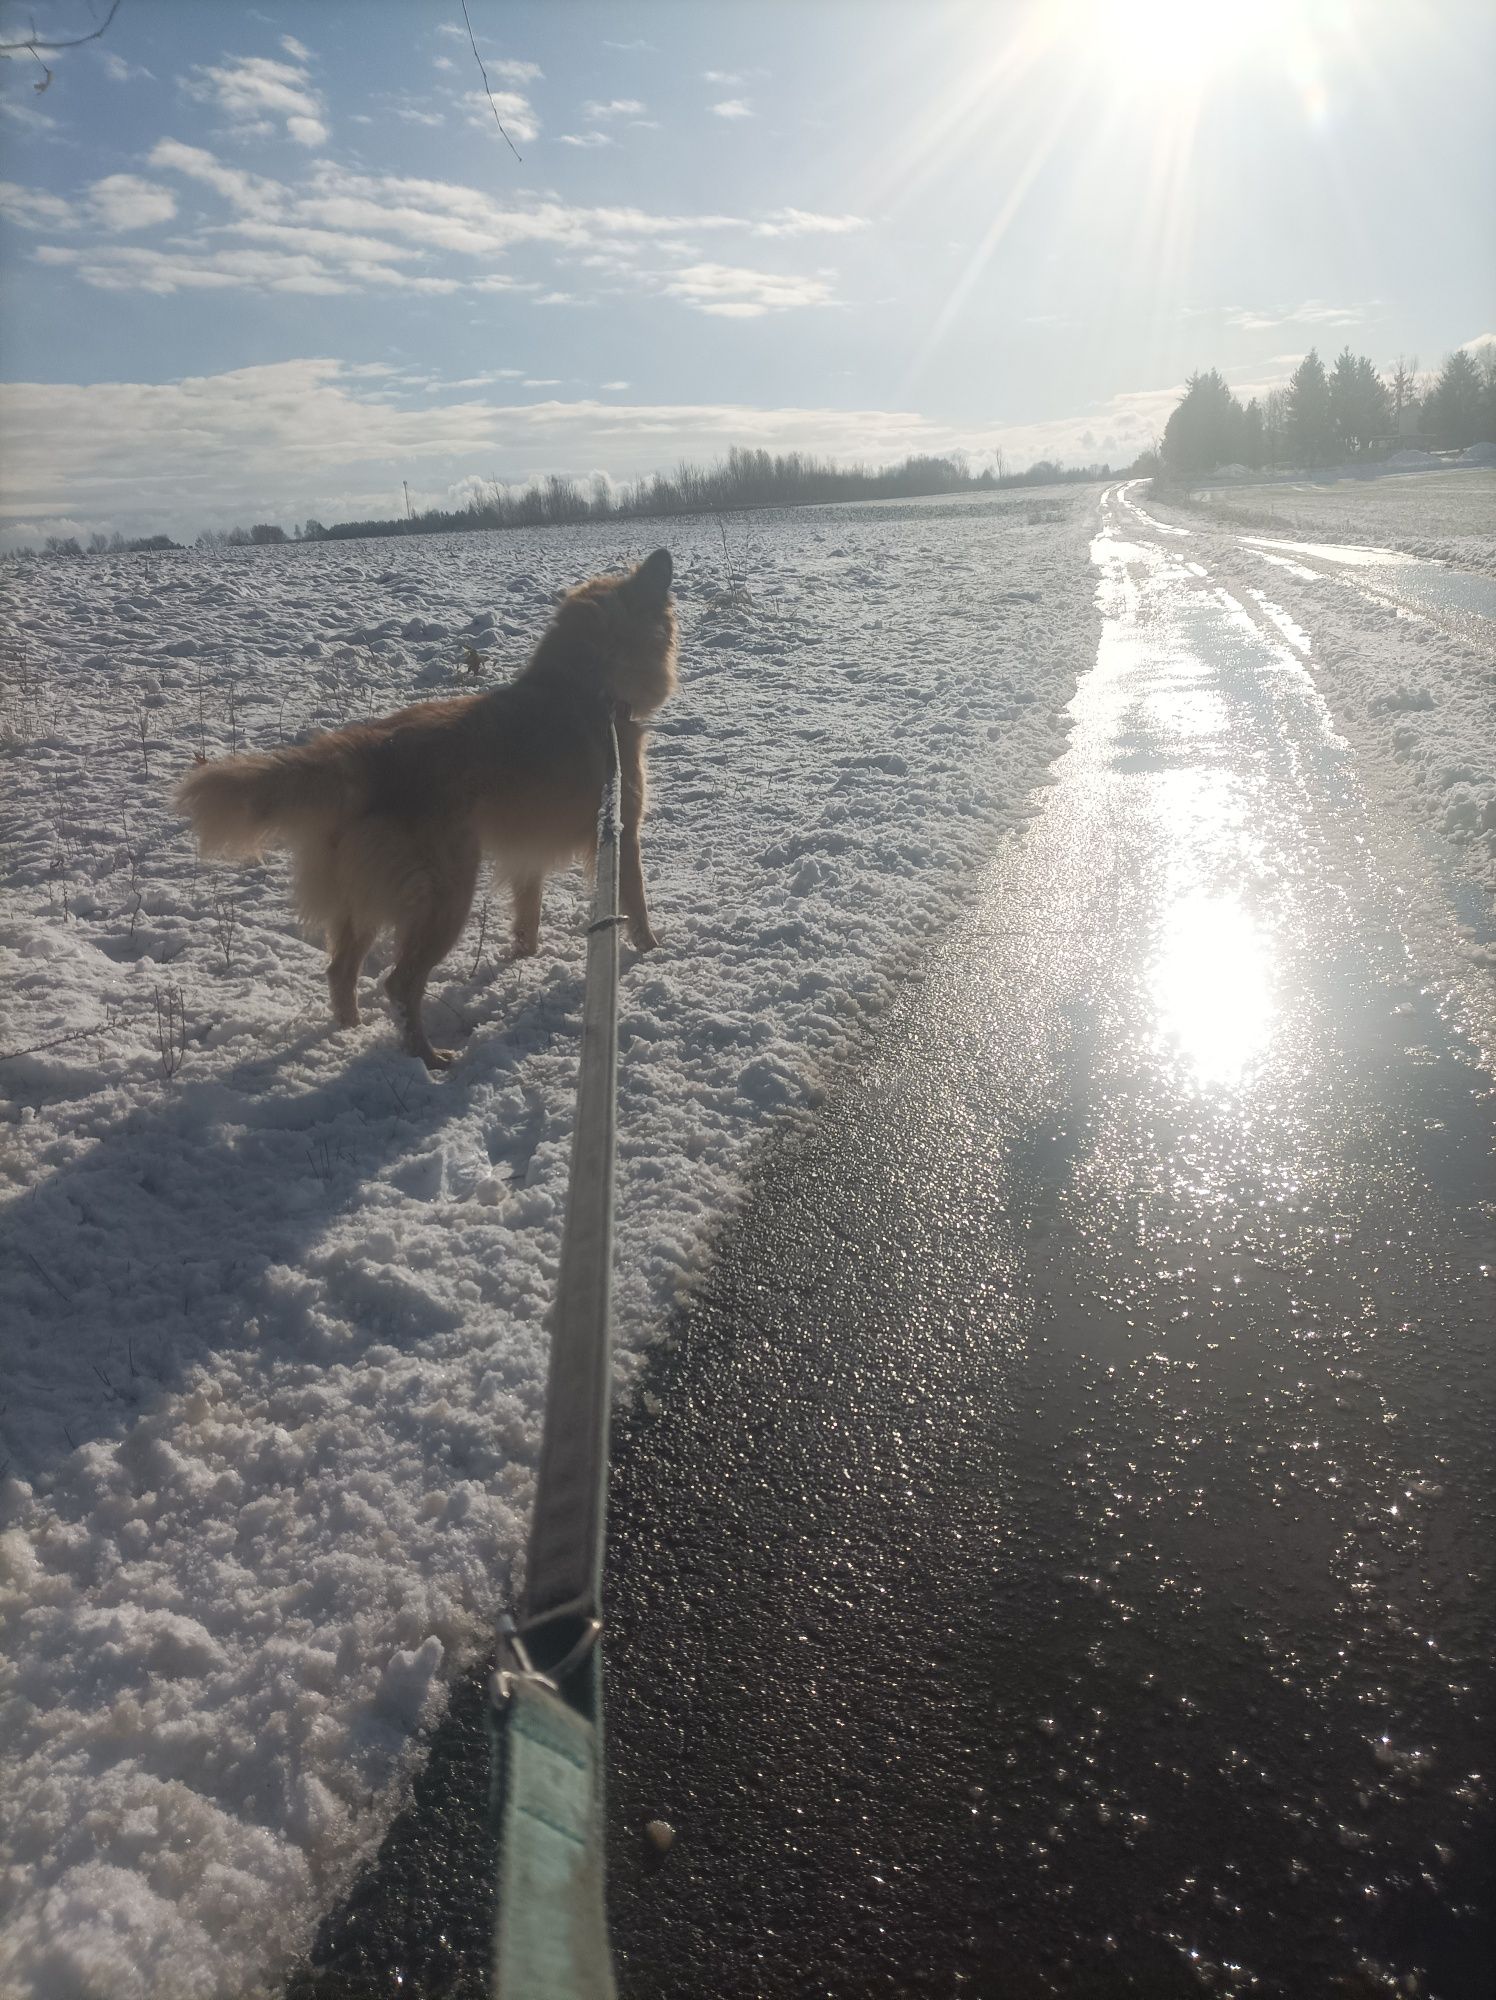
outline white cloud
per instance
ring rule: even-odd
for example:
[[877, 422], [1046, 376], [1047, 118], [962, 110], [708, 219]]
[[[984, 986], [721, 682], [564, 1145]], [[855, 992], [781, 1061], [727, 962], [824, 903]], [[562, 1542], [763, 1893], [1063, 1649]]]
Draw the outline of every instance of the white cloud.
[[666, 275], [663, 288], [668, 295], [681, 298], [701, 312], [718, 317], [748, 318], [797, 307], [828, 305], [832, 300], [831, 286], [824, 277], [775, 274], [712, 263], [699, 263]]
[[[392, 286], [438, 293], [460, 289], [528, 292], [535, 304], [579, 303], [561, 268], [534, 275], [510, 262], [539, 253], [721, 317], [747, 317], [831, 300], [829, 276], [778, 275], [703, 257], [703, 237], [769, 238], [841, 234], [863, 226], [861, 218], [782, 208], [762, 217], [661, 214], [630, 206], [587, 206], [517, 193], [507, 200], [460, 183], [354, 172], [319, 159], [294, 183], [232, 166], [202, 147], [164, 137], [152, 148], [148, 164], [160, 174], [184, 176], [228, 204], [226, 219], [200, 210], [162, 252], [126, 258], [102, 251], [53, 259], [95, 287], [168, 291], [192, 285], [334, 292]], [[97, 184], [93, 212], [113, 230], [165, 221], [180, 196], [152, 181], [124, 174]], [[37, 230], [76, 226], [63, 198], [12, 187], [7, 200], [15, 216]], [[226, 234], [249, 238], [275, 257], [229, 257], [219, 240]], [[640, 263], [646, 247], [655, 268]]]
[[173, 139], [161, 139], [147, 158], [150, 166], [173, 170], [201, 181], [242, 211], [264, 215], [281, 211], [290, 200], [289, 190], [280, 182], [226, 165], [209, 152]]
[[854, 215], [826, 215], [788, 207], [774, 212], [753, 225], [753, 234], [763, 237], [783, 237], [816, 234], [840, 234], [854, 232], [867, 227], [866, 218]]
[[333, 359], [308, 359], [159, 384], [0, 384], [0, 427], [8, 446], [0, 473], [0, 514], [29, 524], [65, 513], [83, 520], [128, 511], [133, 526], [191, 534], [209, 518], [261, 517], [264, 504], [281, 495], [283, 513], [336, 518], [328, 496], [382, 474], [398, 495], [398, 467], [421, 467], [423, 481], [446, 483], [501, 460], [515, 478], [603, 467], [616, 478], [632, 477], [686, 457], [712, 457], [733, 443], [805, 449], [873, 462], [963, 441], [914, 413], [752, 408], [740, 405], [629, 405], [586, 399], [505, 405], [473, 400], [402, 405], [380, 377], [365, 377]]
[[626, 391], [631, 385], [627, 380], [612, 380], [599, 385], [603, 391], [614, 392]]
[[327, 230], [299, 223], [282, 223], [252, 219], [243, 219], [223, 226], [225, 232], [255, 239], [313, 255], [359, 264], [412, 259], [421, 254], [414, 246], [390, 243], [379, 237]]
[[345, 364], [333, 359], [307, 359], [164, 383], [0, 384], [0, 433], [8, 442], [0, 468], [0, 515], [14, 524], [7, 539], [34, 542], [47, 532], [75, 533], [104, 521], [130, 531], [190, 535], [214, 521], [314, 515], [326, 521], [396, 510], [402, 475], [438, 491], [500, 463], [518, 481], [555, 472], [629, 479], [685, 459], [710, 459], [735, 444], [778, 450], [801, 449], [856, 463], [885, 464], [910, 454], [967, 448], [977, 457], [1000, 444], [1014, 468], [1040, 457], [1129, 459], [1158, 432], [1182, 385], [1112, 397], [1071, 419], [1024, 425], [943, 425], [912, 411], [755, 408], [740, 404], [631, 404], [585, 399], [504, 404], [468, 394], [517, 371], [497, 370], [443, 386], [440, 395], [401, 400], [427, 384], [388, 363]]
[[217, 104], [241, 132], [254, 135], [275, 129], [272, 120], [283, 119], [287, 135], [298, 143], [312, 148], [325, 143], [329, 134], [323, 119], [323, 101], [303, 68], [263, 57], [232, 58], [226, 65], [197, 67], [183, 85], [191, 96]]
[[746, 72], [728, 71], [709, 69], [702, 73], [705, 81], [716, 86], [728, 88], [741, 85], [749, 81]]
[[583, 104], [582, 114], [587, 120], [600, 121], [615, 117], [642, 117], [647, 107], [638, 99], [614, 99], [605, 102], [590, 100]]
[[176, 198], [170, 189], [133, 175], [121, 173], [105, 177], [91, 185], [89, 197], [95, 219], [105, 229], [118, 232], [147, 227], [170, 220], [176, 213]]
[[599, 131], [590, 131], [579, 135], [569, 134], [560, 134], [558, 142], [575, 148], [593, 149], [611, 146], [616, 143], [609, 135]]
[[186, 255], [170, 250], [116, 247], [85, 250], [43, 245], [34, 253], [39, 263], [72, 266], [83, 281], [101, 290], [127, 291], [142, 290], [162, 295], [193, 289], [258, 289], [307, 294], [340, 294], [354, 288], [344, 277], [333, 275], [315, 258], [272, 251], [224, 250]]
[[27, 230], [67, 229], [77, 227], [77, 221], [67, 200], [44, 191], [29, 189], [9, 181], [0, 181], [0, 215]]
[[1262, 331], [1291, 326], [1317, 326], [1338, 327], [1359, 325], [1370, 316], [1367, 306], [1335, 306], [1319, 300], [1310, 299], [1297, 306], [1281, 308], [1224, 308], [1224, 315], [1228, 324], [1246, 331]]
[[540, 132], [539, 120], [532, 104], [523, 94], [512, 91], [493, 91], [491, 103], [489, 93], [479, 90], [465, 93], [460, 100], [467, 108], [467, 122], [477, 129], [485, 131], [499, 143], [503, 143], [494, 123], [495, 110], [510, 138], [521, 144], [537, 140]]
[[132, 64], [116, 53], [102, 50], [99, 55], [105, 74], [110, 80], [122, 83], [138, 79], [154, 80], [153, 72], [143, 66]]
[[491, 75], [496, 75], [507, 81], [524, 84], [543, 78], [544, 72], [538, 64], [529, 61], [512, 59], [496, 59], [484, 57], [485, 65]]
[[744, 99], [736, 98], [714, 103], [711, 108], [714, 114], [720, 118], [728, 120], [737, 120], [750, 118], [756, 115]]
[[527, 388], [534, 388], [562, 386], [562, 378], [541, 378], [525, 377], [520, 386]]
[[22, 101], [8, 96], [0, 96], [0, 114], [25, 130], [41, 133], [55, 131], [58, 127], [58, 120]]
[[306, 63], [312, 60], [311, 52], [308, 48], [291, 35], [284, 35], [281, 39], [281, 46], [284, 51], [289, 54], [300, 63]]

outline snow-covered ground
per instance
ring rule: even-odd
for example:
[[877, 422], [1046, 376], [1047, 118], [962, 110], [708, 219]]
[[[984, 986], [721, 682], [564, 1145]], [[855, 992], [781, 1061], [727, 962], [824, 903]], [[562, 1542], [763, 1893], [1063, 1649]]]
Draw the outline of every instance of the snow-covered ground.
[[1192, 498], [1218, 519], [1272, 534], [1371, 544], [1452, 563], [1470, 570], [1496, 575], [1496, 468], [1471, 464], [1422, 472], [1392, 472], [1334, 479], [1233, 484], [1200, 489]]
[[[1307, 540], [1302, 549], [1259, 543], [1197, 509], [1171, 506], [1138, 485], [1123, 489], [1123, 500], [1157, 523], [1195, 559], [1259, 616], [1273, 621], [1308, 663], [1341, 728], [1386, 800], [1399, 801], [1439, 844], [1460, 874], [1479, 887], [1482, 909], [1465, 952], [1476, 963], [1496, 963], [1489, 939], [1496, 884], [1496, 621], [1467, 616], [1456, 630], [1389, 600], [1403, 574], [1396, 567], [1343, 561], [1318, 563]], [[1483, 541], [1489, 570], [1496, 572], [1496, 537]]]
[[506, 912], [483, 907], [437, 983], [432, 1017], [463, 1058], [440, 1080], [400, 1053], [380, 1002], [354, 1034], [332, 1032], [318, 951], [293, 928], [281, 863], [217, 873], [200, 866], [165, 797], [195, 752], [265, 745], [452, 686], [464, 642], [518, 663], [563, 587], [665, 540], [677, 555], [683, 688], [658, 725], [646, 860], [662, 951], [627, 963], [622, 1036], [618, 1323], [624, 1381], [695, 1271], [763, 1133], [812, 1104], [827, 1073], [883, 1010], [920, 941], [947, 918], [1063, 743], [1065, 702], [1095, 654], [1094, 492], [805, 513], [729, 521], [30, 564], [10, 568], [0, 692], [5, 868], [0, 938], [7, 1001], [0, 1075], [4, 1707], [1, 1992], [165, 2000], [269, 1992], [386, 1824], [451, 1671], [485, 1644], [526, 1524], [569, 1143], [583, 956], [581, 879], [552, 886], [540, 958], [505, 962]]

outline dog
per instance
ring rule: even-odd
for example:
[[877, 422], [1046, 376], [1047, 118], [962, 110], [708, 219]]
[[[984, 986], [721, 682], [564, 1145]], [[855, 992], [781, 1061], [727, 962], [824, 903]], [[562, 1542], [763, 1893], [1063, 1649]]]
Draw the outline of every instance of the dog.
[[403, 1021], [404, 1048], [435, 1070], [447, 1067], [454, 1052], [433, 1047], [421, 1019], [427, 979], [456, 942], [467, 920], [483, 856], [512, 890], [514, 952], [521, 957], [536, 952], [546, 874], [594, 851], [601, 800], [611, 768], [610, 720], [617, 729], [621, 772], [620, 893], [631, 943], [642, 952], [656, 946], [645, 894], [639, 834], [646, 807], [645, 719], [665, 702], [675, 687], [677, 640], [670, 553], [660, 548], [628, 575], [593, 578], [566, 595], [524, 669], [510, 682], [486, 693], [426, 702], [286, 748], [201, 764], [181, 779], [174, 794], [205, 855], [245, 859], [277, 845], [292, 852], [297, 906], [307, 931], [325, 938], [332, 1013], [340, 1028], [359, 1024], [358, 981], [365, 958], [382, 930], [396, 933], [396, 959], [384, 989]]

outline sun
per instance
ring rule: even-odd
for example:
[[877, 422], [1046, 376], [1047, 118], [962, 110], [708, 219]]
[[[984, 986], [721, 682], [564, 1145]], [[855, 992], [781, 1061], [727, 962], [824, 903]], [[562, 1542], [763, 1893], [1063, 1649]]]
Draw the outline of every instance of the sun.
[[1268, 0], [1082, 0], [1069, 10], [1068, 30], [1075, 44], [1084, 45], [1093, 62], [1120, 88], [1149, 93], [1203, 88], [1240, 65], [1254, 60], [1279, 39], [1291, 7]]

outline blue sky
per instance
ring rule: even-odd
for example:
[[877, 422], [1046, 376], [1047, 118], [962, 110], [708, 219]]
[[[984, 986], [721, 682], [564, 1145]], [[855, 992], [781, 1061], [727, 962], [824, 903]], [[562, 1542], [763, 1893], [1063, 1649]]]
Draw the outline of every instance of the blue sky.
[[[104, 39], [39, 63], [27, 56], [0, 65], [0, 418], [6, 447], [2, 521], [14, 541], [69, 525], [173, 528], [397, 511], [404, 478], [419, 502], [460, 501], [477, 482], [555, 471], [622, 478], [743, 441], [881, 461], [918, 448], [1124, 461], [1157, 432], [1189, 369], [1217, 364], [1244, 391], [1281, 381], [1308, 344], [1437, 360], [1496, 327], [1496, 161], [1489, 112], [1496, 15], [1488, 6], [1335, 0], [1048, 0], [1048, 4], [574, 4], [468, 3], [516, 159], [497, 133], [458, 5], [329, 0], [277, 8], [124, 0]], [[7, 36], [90, 26], [89, 0], [0, 5]]]

